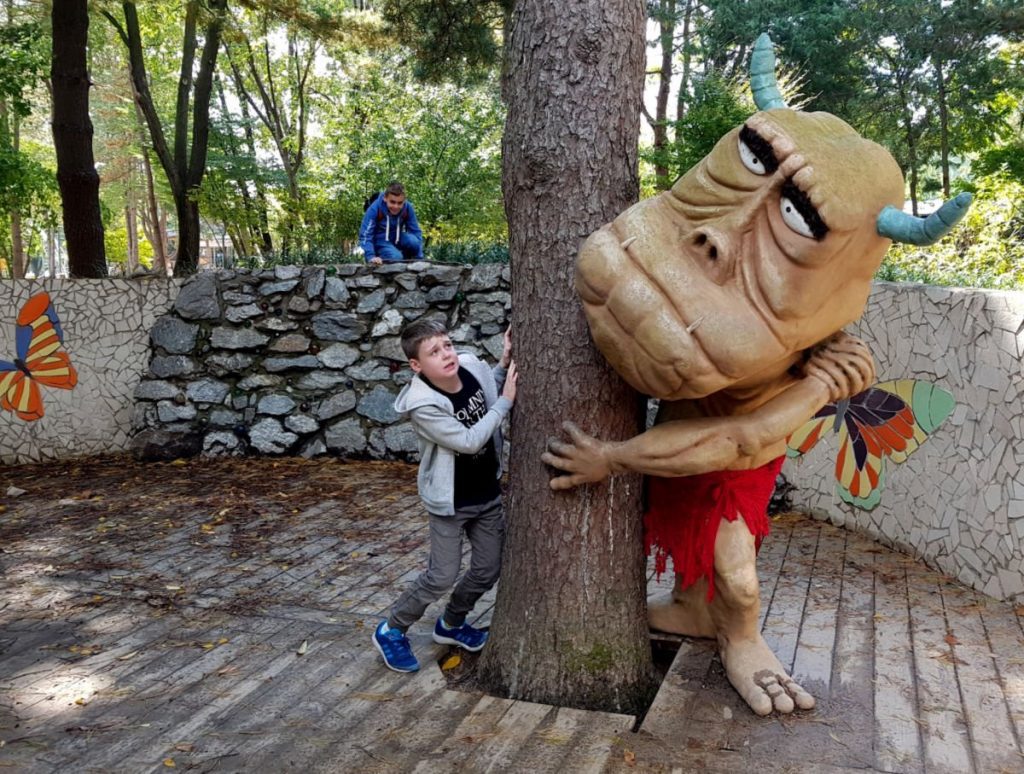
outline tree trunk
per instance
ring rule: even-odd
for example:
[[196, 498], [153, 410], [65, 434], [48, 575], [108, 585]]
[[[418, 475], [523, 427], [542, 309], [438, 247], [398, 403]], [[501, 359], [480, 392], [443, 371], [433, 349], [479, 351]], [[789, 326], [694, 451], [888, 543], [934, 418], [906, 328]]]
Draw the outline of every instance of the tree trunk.
[[585, 708], [635, 712], [644, 706], [654, 686], [645, 610], [645, 580], [640, 507], [640, 477], [620, 475], [611, 482], [556, 494], [547, 486], [551, 473], [538, 459], [548, 439], [566, 418], [604, 439], [626, 439], [642, 429], [643, 404], [638, 395], [614, 374], [591, 344], [581, 305], [573, 289], [574, 258], [581, 240], [638, 198], [637, 142], [643, 82], [645, 13], [641, 0], [523, 0], [515, 5], [506, 51], [505, 90], [508, 112], [503, 142], [503, 189], [509, 225], [513, 286], [514, 357], [523, 367], [514, 417], [506, 554], [490, 642], [479, 664], [479, 676], [488, 690], [515, 698]]
[[130, 200], [126, 206], [125, 211], [127, 242], [126, 271], [126, 275], [130, 276], [136, 272], [139, 267], [139, 250], [135, 202]]
[[936, 97], [938, 105], [940, 125], [940, 145], [942, 184], [944, 198], [948, 199], [950, 195], [949, 144], [949, 125], [947, 89], [942, 59], [936, 55], [933, 60], [936, 74], [937, 93]]
[[21, 215], [19, 212], [12, 212], [10, 218], [12, 248], [11, 253], [11, 273], [13, 279], [24, 279], [27, 271], [27, 263], [24, 246], [24, 242], [22, 230]]
[[86, 63], [89, 18], [86, 0], [54, 0], [52, 9], [53, 49], [51, 76], [53, 91], [53, 132], [57, 161], [57, 179], [61, 193], [63, 221], [69, 259], [69, 273], [71, 277], [96, 278], [107, 276], [103, 231], [99, 202], [99, 177], [95, 168], [92, 144], [93, 128], [89, 115], [89, 80]]
[[[185, 196], [179, 197], [175, 196], [175, 201], [178, 226], [178, 236], [175, 257], [173, 276], [178, 277], [189, 277], [197, 271], [200, 259], [200, 221], [198, 203]], [[187, 265], [182, 265], [183, 260]]]
[[47, 261], [49, 272], [49, 276], [54, 279], [57, 275], [56, 244], [55, 232], [53, 228], [48, 227], [46, 230], [46, 245]]
[[661, 0], [659, 10], [661, 62], [656, 100], [655, 121], [652, 126], [654, 139], [656, 185], [659, 190], [666, 190], [671, 183], [667, 161], [668, 127], [668, 103], [673, 73], [673, 62], [676, 19], [676, 0]]
[[153, 271], [162, 275], [168, 275], [167, 242], [165, 230], [159, 226], [161, 222], [148, 146], [146, 140], [146, 126], [140, 103], [139, 95], [129, 68], [128, 79], [132, 91], [139, 136], [142, 166], [146, 190], [146, 205], [143, 210], [142, 223], [144, 232], [154, 251], [153, 262]]
[[[693, 0], [685, 0], [685, 9], [683, 14], [682, 51], [682, 71], [677, 95], [676, 116], [676, 122], [682, 121], [686, 114], [688, 93], [691, 71], [691, 48], [690, 39], [693, 10]], [[679, 140], [677, 128], [676, 140]]]

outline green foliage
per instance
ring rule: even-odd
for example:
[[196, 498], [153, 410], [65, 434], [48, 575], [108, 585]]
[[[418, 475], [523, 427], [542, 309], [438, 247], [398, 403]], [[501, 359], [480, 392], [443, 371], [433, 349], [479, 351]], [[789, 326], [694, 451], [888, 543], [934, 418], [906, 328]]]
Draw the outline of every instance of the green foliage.
[[951, 236], [930, 247], [922, 248], [897, 243], [890, 247], [877, 278], [895, 281], [914, 281], [937, 285], [1005, 289], [1024, 289], [1024, 181], [1014, 180], [1002, 173], [981, 178], [971, 187], [976, 198], [967, 215]]
[[50, 62], [50, 46], [41, 24], [33, 22], [8, 24], [0, 28], [0, 99], [8, 100], [14, 114], [23, 118], [32, 111], [26, 94], [44, 78], [48, 71]]
[[460, 87], [449, 84], [432, 85], [416, 83], [402, 63], [391, 59], [383, 61], [363, 60], [361, 69], [343, 88], [335, 103], [339, 107], [324, 123], [325, 146], [319, 159], [311, 162], [311, 175], [306, 190], [310, 205], [311, 243], [324, 245], [355, 239], [363, 216], [363, 201], [395, 178], [404, 182], [428, 244], [433, 241], [504, 240], [506, 230], [501, 195], [500, 144], [503, 110], [495, 90], [486, 86]]
[[724, 135], [741, 124], [756, 111], [745, 78], [727, 78], [719, 74], [713, 73], [701, 79], [695, 86], [693, 97], [685, 117], [677, 123], [676, 139], [670, 146], [670, 168], [678, 176], [684, 173], [704, 158]]
[[417, 78], [434, 82], [480, 82], [489, 76], [499, 61], [501, 50], [501, 32], [507, 14], [511, 12], [512, 0], [383, 0], [380, 4], [382, 15], [393, 35], [413, 51]]
[[506, 242], [491, 242], [463, 241], [461, 242], [440, 242], [425, 249], [424, 257], [428, 260], [438, 263], [469, 264], [500, 263], [507, 263], [509, 259], [509, 250]]
[[[122, 225], [116, 228], [104, 227], [104, 241], [106, 258], [109, 263], [123, 264], [127, 262], [128, 246], [128, 229]], [[138, 236], [138, 244], [139, 260], [141, 265], [148, 268], [152, 266], [153, 250], [149, 242], [145, 240], [141, 232]]]
[[22, 151], [16, 151], [9, 146], [0, 144], [0, 212], [19, 212], [25, 217], [36, 217], [48, 223], [54, 220], [59, 209], [59, 194], [54, 171], [46, 167], [40, 158], [44, 153], [43, 149], [27, 142]]

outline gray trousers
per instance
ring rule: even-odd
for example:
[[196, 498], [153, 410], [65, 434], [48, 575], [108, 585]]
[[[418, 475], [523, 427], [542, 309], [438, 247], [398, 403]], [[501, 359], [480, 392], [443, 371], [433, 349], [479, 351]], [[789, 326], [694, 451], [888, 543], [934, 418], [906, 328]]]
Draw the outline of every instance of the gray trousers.
[[444, 595], [455, 583], [461, 564], [463, 531], [468, 538], [471, 548], [471, 565], [453, 591], [444, 612], [445, 622], [454, 627], [462, 626], [469, 611], [481, 596], [493, 587], [500, 574], [502, 549], [505, 531], [505, 524], [501, 497], [490, 502], [457, 509], [454, 516], [429, 515], [430, 539], [430, 552], [427, 570], [421, 574], [393, 605], [388, 620], [388, 625], [403, 631], [420, 619], [429, 605]]

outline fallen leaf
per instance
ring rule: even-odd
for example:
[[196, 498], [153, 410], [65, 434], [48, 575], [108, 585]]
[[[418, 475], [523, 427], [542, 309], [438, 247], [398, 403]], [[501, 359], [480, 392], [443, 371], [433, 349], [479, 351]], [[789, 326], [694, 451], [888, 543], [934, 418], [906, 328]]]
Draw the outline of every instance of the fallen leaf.
[[[173, 460], [170, 464], [174, 466], [183, 466], [187, 465], [187, 460], [180, 458]], [[166, 766], [166, 761], [165, 764]], [[173, 761], [172, 764], [173, 766]]]
[[221, 676], [225, 676], [235, 674], [239, 671], [237, 666], [227, 666], [217, 671], [217, 675]]
[[179, 743], [174, 746], [174, 750], [185, 752], [191, 752], [195, 749], [193, 744], [189, 743]]
[[125, 661], [130, 659], [137, 655], [139, 651], [134, 651], [119, 657], [118, 656], [118, 660]]
[[363, 700], [384, 702], [391, 701], [397, 697], [390, 694], [363, 692], [352, 693], [352, 697]]
[[226, 644], [229, 642], [229, 638], [223, 637], [222, 637], [218, 639], [217, 644], [220, 645]]
[[165, 585], [165, 589], [171, 591], [178, 591], [182, 590], [182, 587], [178, 585]]
[[630, 766], [634, 766], [636, 761], [636, 757], [635, 752], [629, 750], [625, 750], [623, 755], [623, 759], [626, 764]]
[[945, 637], [945, 642], [950, 645], [956, 645], [960, 644], [956, 636], [951, 633], [947, 633]]
[[174, 759], [169, 757], [162, 760], [162, 762], [165, 767], [171, 768], [175, 768], [176, 766]]
[[201, 647], [206, 650], [209, 650], [215, 647], [214, 643], [210, 642], [206, 642], [201, 644]]
[[461, 657], [457, 652], [445, 660], [441, 666], [442, 671], [448, 671], [455, 668], [461, 664]]
[[81, 698], [78, 698], [73, 702], [77, 705], [82, 706], [86, 706], [89, 702], [88, 700], [83, 697], [79, 697]]
[[307, 652], [308, 648], [308, 641], [304, 640], [296, 652], [297, 655], [302, 656]]

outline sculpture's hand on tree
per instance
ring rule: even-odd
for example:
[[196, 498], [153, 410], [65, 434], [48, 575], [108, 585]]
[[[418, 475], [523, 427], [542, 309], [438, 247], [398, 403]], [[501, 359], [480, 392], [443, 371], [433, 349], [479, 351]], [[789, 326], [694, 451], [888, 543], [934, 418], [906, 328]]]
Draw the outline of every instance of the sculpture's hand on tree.
[[830, 394], [830, 402], [835, 402], [852, 397], [866, 389], [876, 381], [874, 361], [868, 347], [859, 339], [840, 331], [815, 348], [804, 368], [805, 376], [819, 379], [828, 386]]
[[556, 476], [549, 481], [550, 488], [557, 490], [569, 489], [586, 483], [599, 482], [610, 475], [611, 468], [607, 455], [608, 444], [586, 434], [570, 422], [563, 422], [563, 428], [572, 440], [567, 443], [554, 438], [548, 440], [548, 451], [541, 454], [541, 461], [567, 474]]

